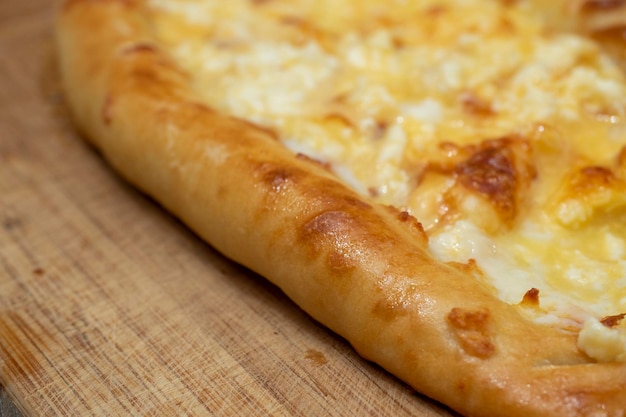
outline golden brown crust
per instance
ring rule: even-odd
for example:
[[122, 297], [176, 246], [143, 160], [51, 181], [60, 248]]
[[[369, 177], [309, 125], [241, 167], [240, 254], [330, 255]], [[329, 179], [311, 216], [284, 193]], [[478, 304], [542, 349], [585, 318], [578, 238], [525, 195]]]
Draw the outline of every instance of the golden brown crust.
[[157, 200], [221, 252], [267, 277], [316, 319], [346, 338], [362, 356], [377, 362], [421, 392], [469, 416], [624, 416], [626, 412], [626, 363], [595, 364], [576, 349], [575, 337], [525, 320], [514, 307], [501, 302], [481, 280], [475, 279], [472, 267], [437, 263], [427, 253], [425, 236], [418, 223], [407, 214], [367, 202], [338, 182], [324, 167], [314, 161], [296, 157], [278, 143], [273, 133], [244, 121], [222, 115], [197, 101], [189, 87], [190, 78], [156, 46], [142, 17], [140, 0], [67, 0], [58, 19], [58, 51], [67, 98], [78, 125], [109, 162], [129, 181]]

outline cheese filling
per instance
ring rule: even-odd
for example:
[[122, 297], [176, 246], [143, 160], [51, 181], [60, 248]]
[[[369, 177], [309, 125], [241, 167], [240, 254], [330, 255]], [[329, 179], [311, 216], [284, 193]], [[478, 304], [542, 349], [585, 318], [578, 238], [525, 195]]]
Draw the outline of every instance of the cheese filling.
[[539, 289], [540, 305], [533, 309], [519, 308], [535, 320], [579, 334], [579, 348], [598, 361], [626, 361], [626, 324], [603, 325], [599, 320], [626, 312], [626, 150], [626, 77], [619, 65], [598, 43], [569, 29], [567, 18], [557, 26], [533, 1], [437, 0], [408, 1], [252, 0], [148, 0], [156, 34], [173, 55], [195, 76], [196, 88], [213, 107], [277, 129], [287, 147], [326, 162], [350, 186], [367, 197], [405, 209], [420, 219], [429, 234], [431, 251], [439, 260], [465, 262], [473, 258], [490, 279], [501, 300], [517, 305], [531, 288]]

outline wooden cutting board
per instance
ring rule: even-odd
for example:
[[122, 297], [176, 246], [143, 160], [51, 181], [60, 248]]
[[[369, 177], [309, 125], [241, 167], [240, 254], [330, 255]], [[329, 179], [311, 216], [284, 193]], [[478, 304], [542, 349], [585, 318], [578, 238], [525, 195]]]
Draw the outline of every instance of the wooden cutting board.
[[451, 416], [449, 411], [422, 397], [378, 367], [360, 359], [345, 341], [313, 321], [267, 281], [222, 257], [154, 203], [123, 183], [89, 146], [83, 143], [66, 115], [56, 73], [52, 37], [54, 3], [47, 0], [0, 1], [0, 384], [25, 416], [56, 415], [224, 415], [330, 415]]

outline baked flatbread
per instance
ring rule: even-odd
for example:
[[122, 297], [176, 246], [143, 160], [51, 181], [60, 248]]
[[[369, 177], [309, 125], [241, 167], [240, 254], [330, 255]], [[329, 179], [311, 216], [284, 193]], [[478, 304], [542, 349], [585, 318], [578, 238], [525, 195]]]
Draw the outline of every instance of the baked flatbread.
[[311, 316], [348, 340], [360, 355], [379, 364], [419, 391], [468, 416], [626, 416], [626, 225], [626, 124], [626, 79], [620, 65], [619, 39], [611, 35], [623, 25], [621, 2], [559, 2], [450, 0], [422, 1], [144, 0], [66, 0], [58, 14], [58, 53], [67, 100], [78, 127], [117, 172], [180, 219], [221, 253], [270, 279]]

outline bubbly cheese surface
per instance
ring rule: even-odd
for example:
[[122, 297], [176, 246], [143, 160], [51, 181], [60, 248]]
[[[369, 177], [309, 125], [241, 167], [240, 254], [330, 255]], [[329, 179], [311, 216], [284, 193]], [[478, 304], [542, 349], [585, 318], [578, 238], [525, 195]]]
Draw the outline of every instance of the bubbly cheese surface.
[[[148, 0], [152, 23], [160, 40], [195, 78], [195, 87], [204, 99], [219, 110], [277, 129], [284, 144], [295, 151], [326, 162], [349, 185], [367, 197], [406, 210], [419, 218], [429, 235], [431, 251], [439, 260], [465, 262], [473, 258], [490, 279], [501, 300], [517, 305], [533, 319], [580, 334], [578, 346], [590, 356], [601, 361], [626, 360], [626, 327], [602, 324], [599, 320], [626, 312], [626, 150], [626, 77], [622, 66], [601, 42], [579, 30], [579, 17], [567, 1], [544, 6], [541, 1], [439, 0], [336, 1], [324, 0]], [[531, 288], [539, 290], [540, 305], [528, 310], [520, 303]]]

